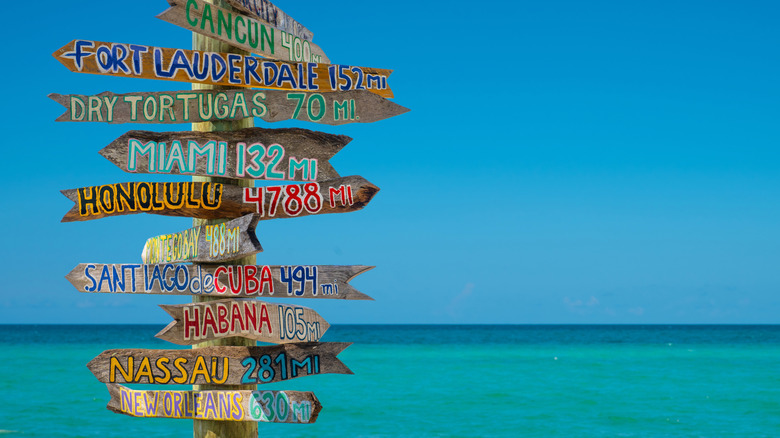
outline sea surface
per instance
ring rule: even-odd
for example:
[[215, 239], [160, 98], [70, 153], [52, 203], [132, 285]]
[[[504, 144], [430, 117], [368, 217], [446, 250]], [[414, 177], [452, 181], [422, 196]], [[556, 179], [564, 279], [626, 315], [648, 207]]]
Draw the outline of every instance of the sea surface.
[[[355, 342], [339, 356], [355, 375], [317, 375], [266, 385], [260, 389], [313, 390], [324, 407], [315, 425], [259, 423], [260, 436], [311, 437], [461, 436], [580, 437], [780, 437], [780, 326], [636, 326], [542, 325], [536, 326], [334, 325], [321, 340]], [[192, 437], [192, 420], [128, 417], [104, 409], [109, 397], [104, 384], [98, 382], [84, 365], [103, 350], [115, 348], [180, 349], [154, 337], [160, 326], [142, 325], [0, 325], [0, 437]]]

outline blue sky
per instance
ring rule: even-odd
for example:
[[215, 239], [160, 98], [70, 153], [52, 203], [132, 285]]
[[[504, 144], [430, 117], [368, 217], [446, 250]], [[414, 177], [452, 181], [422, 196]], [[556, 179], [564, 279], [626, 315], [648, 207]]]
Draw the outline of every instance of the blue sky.
[[[332, 323], [780, 323], [780, 96], [777, 5], [771, 2], [572, 1], [394, 2], [301, 2], [278, 0], [277, 5], [314, 32], [314, 40], [335, 63], [394, 69], [388, 82], [398, 103], [411, 109], [407, 114], [371, 124], [331, 126], [300, 122], [256, 123], [271, 128], [294, 126], [351, 136], [355, 139], [331, 161], [342, 175], [361, 175], [382, 189], [362, 212], [260, 222], [257, 234], [266, 251], [258, 255], [258, 264], [366, 264], [378, 267], [351, 282], [377, 301], [296, 300], [316, 310]], [[5, 149], [0, 166], [8, 189], [0, 217], [6, 246], [0, 323], [161, 323], [171, 320], [156, 304], [187, 302], [189, 297], [84, 294], [76, 291], [63, 277], [78, 263], [137, 263], [146, 238], [188, 228], [191, 220], [138, 214], [78, 223], [59, 223], [70, 203], [58, 190], [133, 180], [187, 180], [183, 177], [127, 175], [96, 152], [129, 129], [188, 130], [188, 125], [113, 125], [53, 122], [62, 110], [47, 94], [182, 90], [189, 84], [69, 73], [50, 54], [75, 38], [171, 47], [190, 48], [191, 34], [154, 17], [168, 6], [164, 0], [144, 1], [120, 8], [92, 0], [68, 4], [44, 0], [31, 10], [13, 2], [8, 21], [3, 29]]]

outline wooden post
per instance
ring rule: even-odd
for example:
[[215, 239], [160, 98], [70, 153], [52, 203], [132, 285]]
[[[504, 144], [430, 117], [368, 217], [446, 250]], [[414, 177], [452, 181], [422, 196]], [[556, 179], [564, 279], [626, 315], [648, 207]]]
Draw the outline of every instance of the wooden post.
[[[254, 438], [258, 436], [258, 427], [256, 422], [244, 422], [201, 420], [194, 420], [194, 438]], [[234, 121], [221, 121], [192, 123], [193, 131], [227, 131], [253, 127], [254, 123], [253, 117]], [[225, 43], [198, 34], [193, 32], [193, 49], [212, 52], [218, 52], [248, 54]], [[253, 340], [239, 337], [218, 339], [193, 345], [193, 348], [213, 346], [256, 346], [257, 342]], [[202, 177], [193, 177], [193, 181], [209, 181], [236, 184], [247, 187], [255, 186], [252, 179], [233, 180], [220, 178]], [[237, 385], [233, 386], [217, 385], [194, 385], [195, 390], [202, 389], [206, 390], [211, 389], [222, 390], [235, 389], [254, 390], [257, 386], [249, 385]], [[193, 226], [209, 225], [226, 222], [226, 220], [193, 219]], [[257, 258], [253, 255], [235, 261], [232, 263], [254, 265]], [[233, 9], [228, 3], [222, 0], [205, 0], [207, 2], [229, 10]], [[196, 303], [215, 300], [219, 298], [195, 296], [192, 301]], [[205, 84], [193, 84], [192, 89], [212, 89], [217, 87]]]

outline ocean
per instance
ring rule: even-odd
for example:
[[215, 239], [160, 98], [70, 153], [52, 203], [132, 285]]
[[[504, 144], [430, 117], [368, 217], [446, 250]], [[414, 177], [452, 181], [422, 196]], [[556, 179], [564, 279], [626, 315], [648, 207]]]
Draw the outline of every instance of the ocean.
[[[260, 436], [315, 437], [463, 436], [557, 437], [780, 437], [780, 326], [582, 325], [333, 325], [321, 340], [354, 342], [339, 357], [355, 375], [324, 374], [264, 385], [260, 388], [314, 391], [324, 407], [315, 425], [259, 423]], [[0, 436], [5, 437], [192, 437], [192, 420], [135, 418], [110, 412], [104, 407], [109, 398], [105, 385], [97, 381], [84, 365], [103, 350], [117, 348], [180, 349], [153, 336], [162, 327], [147, 325], [0, 325]], [[152, 389], [172, 389], [161, 384]]]

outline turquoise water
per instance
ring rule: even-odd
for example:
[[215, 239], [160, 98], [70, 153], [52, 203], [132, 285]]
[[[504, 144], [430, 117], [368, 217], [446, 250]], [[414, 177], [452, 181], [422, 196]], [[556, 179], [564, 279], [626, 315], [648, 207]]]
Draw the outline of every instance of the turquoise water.
[[[336, 326], [331, 327], [323, 340], [355, 342], [339, 356], [356, 375], [318, 375], [263, 386], [263, 389], [314, 390], [324, 407], [315, 425], [260, 423], [260, 436], [517, 436], [540, 437], [780, 437], [780, 326]], [[0, 435], [10, 437], [48, 437], [191, 436], [191, 420], [131, 418], [104, 409], [109, 397], [104, 384], [98, 383], [84, 365], [103, 350], [114, 348], [174, 348], [152, 336], [161, 328], [154, 326], [0, 326], [1, 365], [0, 374]]]

